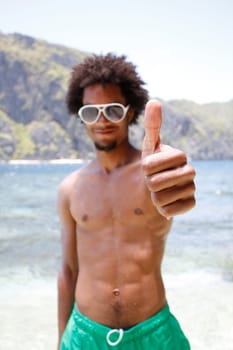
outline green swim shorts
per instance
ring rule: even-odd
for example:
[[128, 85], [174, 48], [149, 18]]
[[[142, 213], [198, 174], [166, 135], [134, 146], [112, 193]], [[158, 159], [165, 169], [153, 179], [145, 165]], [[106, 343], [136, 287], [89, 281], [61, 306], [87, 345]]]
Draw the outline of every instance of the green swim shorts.
[[170, 311], [167, 304], [160, 312], [146, 320], [126, 330], [120, 329], [112, 329], [101, 324], [99, 324], [91, 320], [77, 310], [76, 305], [74, 307], [61, 340], [60, 350], [143, 350], [190, 350], [190, 346], [188, 341], [181, 329], [179, 323]]

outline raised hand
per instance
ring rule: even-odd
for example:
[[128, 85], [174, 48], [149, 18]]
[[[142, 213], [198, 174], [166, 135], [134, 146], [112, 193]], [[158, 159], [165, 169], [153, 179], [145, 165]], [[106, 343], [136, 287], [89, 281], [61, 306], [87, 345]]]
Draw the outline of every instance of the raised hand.
[[170, 218], [174, 216], [185, 212], [191, 209], [195, 204], [194, 191], [195, 193], [195, 186], [194, 182], [195, 172], [194, 168], [187, 163], [187, 158], [184, 152], [166, 145], [160, 144], [160, 131], [162, 120], [162, 111], [161, 104], [155, 100], [151, 100], [146, 105], [144, 121], [145, 133], [145, 137], [143, 142], [142, 155], [142, 165], [145, 177], [146, 184], [151, 194], [151, 198], [153, 203], [161, 215]]

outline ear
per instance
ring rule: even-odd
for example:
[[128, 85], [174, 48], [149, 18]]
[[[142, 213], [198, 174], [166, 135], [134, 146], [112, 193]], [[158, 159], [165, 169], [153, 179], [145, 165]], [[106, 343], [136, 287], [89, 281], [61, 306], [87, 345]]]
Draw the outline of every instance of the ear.
[[130, 106], [130, 107], [127, 113], [129, 125], [131, 123], [135, 115], [135, 113], [134, 109]]

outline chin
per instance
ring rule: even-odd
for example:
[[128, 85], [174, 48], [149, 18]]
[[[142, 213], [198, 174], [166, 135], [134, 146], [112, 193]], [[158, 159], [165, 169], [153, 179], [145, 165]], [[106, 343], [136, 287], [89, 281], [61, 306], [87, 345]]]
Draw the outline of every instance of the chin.
[[96, 149], [100, 151], [104, 151], [107, 152], [112, 150], [116, 148], [117, 144], [115, 141], [106, 145], [101, 144], [97, 142], [94, 143]]

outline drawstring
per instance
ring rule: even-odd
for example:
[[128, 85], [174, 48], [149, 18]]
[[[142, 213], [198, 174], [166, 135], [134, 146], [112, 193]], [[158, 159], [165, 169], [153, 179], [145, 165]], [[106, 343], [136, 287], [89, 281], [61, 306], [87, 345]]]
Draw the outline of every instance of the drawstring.
[[[111, 346], [115, 346], [119, 344], [121, 341], [123, 337], [123, 329], [113, 329], [111, 330], [107, 333], [106, 338], [107, 343]], [[112, 334], [116, 334], [114, 333], [118, 333], [118, 339], [114, 341], [110, 341], [112, 340], [110, 338]]]

